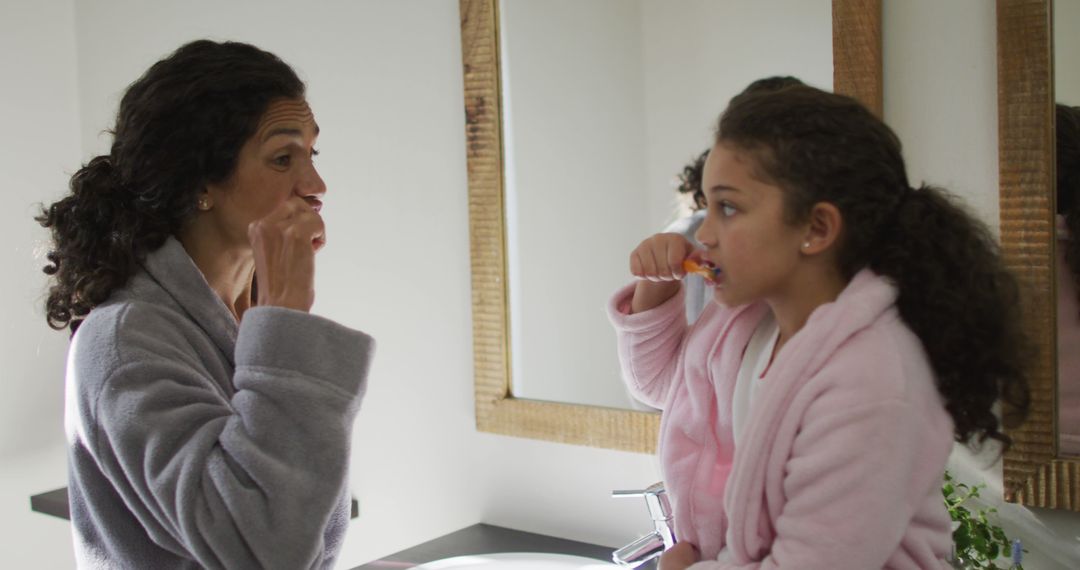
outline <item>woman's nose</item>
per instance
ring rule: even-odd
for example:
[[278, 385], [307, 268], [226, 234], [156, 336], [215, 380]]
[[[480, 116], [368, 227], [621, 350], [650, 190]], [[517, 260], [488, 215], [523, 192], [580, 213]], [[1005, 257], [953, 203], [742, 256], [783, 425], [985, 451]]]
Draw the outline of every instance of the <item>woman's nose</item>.
[[312, 196], [313, 197], [320, 197], [324, 195], [327, 189], [325, 183], [313, 165], [309, 170], [303, 174], [298, 182], [297, 189], [297, 193], [304, 197]]

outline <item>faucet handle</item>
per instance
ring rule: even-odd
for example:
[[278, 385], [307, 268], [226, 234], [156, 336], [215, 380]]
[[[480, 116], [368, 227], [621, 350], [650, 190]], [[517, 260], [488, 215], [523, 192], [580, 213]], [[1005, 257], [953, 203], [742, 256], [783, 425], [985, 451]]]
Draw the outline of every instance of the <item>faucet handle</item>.
[[638, 497], [646, 497], [650, 495], [657, 495], [666, 492], [663, 482], [658, 482], [642, 490], [616, 490], [612, 492], [612, 497], [615, 498]]
[[[673, 526], [672, 508], [663, 482], [658, 482], [643, 490], [617, 490], [612, 492], [612, 498], [640, 497], [644, 498], [655, 528], [654, 532], [615, 552], [614, 560], [621, 565], [626, 566], [631, 565], [635, 566], [645, 561], [660, 555], [663, 551], [672, 547], [676, 542]], [[636, 560], [633, 564], [628, 564], [632, 560]]]
[[655, 521], [669, 521], [672, 517], [672, 511], [665, 487], [663, 482], [658, 482], [643, 490], [617, 490], [612, 493], [612, 498], [644, 497], [651, 517]]

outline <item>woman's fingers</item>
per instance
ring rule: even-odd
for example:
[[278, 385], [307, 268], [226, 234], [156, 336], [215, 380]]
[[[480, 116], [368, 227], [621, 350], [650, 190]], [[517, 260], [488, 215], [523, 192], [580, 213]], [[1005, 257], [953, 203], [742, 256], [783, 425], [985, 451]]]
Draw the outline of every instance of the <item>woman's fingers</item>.
[[294, 196], [281, 204], [265, 217], [251, 223], [248, 229], [259, 282], [258, 304], [284, 307], [308, 311], [314, 300], [314, 254], [325, 242], [325, 225], [321, 217], [308, 203], [298, 196]]
[[313, 244], [317, 241], [325, 242], [325, 225], [322, 218], [308, 203], [298, 196], [294, 196], [284, 202], [267, 216], [253, 222], [249, 227], [249, 236], [254, 232], [262, 232], [264, 238], [273, 236], [288, 236], [299, 241]]

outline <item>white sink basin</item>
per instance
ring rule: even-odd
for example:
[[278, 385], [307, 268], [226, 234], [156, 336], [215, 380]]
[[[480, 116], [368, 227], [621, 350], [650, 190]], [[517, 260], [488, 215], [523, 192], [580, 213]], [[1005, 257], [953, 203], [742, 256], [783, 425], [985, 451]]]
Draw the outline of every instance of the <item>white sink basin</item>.
[[412, 570], [561, 570], [607, 570], [620, 567], [591, 558], [567, 555], [540, 553], [497, 553], [495, 554], [474, 555], [449, 558], [414, 566]]

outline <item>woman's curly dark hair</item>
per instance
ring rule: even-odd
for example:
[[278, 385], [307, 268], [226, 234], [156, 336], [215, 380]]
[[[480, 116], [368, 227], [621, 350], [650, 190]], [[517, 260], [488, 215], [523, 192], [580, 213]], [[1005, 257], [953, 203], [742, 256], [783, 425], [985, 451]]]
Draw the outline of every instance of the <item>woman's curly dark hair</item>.
[[1071, 236], [1065, 247], [1065, 263], [1077, 288], [1080, 301], [1080, 107], [1073, 107], [1057, 103], [1056, 108], [1056, 206], [1057, 214], [1062, 215]]
[[94, 157], [70, 178], [70, 194], [46, 208], [34, 219], [51, 231], [52, 242], [44, 272], [53, 278], [46, 302], [47, 323], [57, 331], [69, 326], [73, 334], [91, 309], [105, 301], [113, 291], [125, 285], [145, 255], [161, 247], [194, 214], [197, 195], [207, 184], [225, 181], [234, 171], [241, 146], [254, 134], [261, 117], [272, 100], [304, 98], [305, 87], [292, 68], [276, 56], [249, 44], [200, 40], [186, 44], [153, 66], [128, 88], [120, 102], [110, 154]]
[[955, 440], [979, 446], [989, 438], [1010, 445], [992, 408], [1000, 400], [1005, 404], [1003, 422], [1010, 427], [1025, 419], [1030, 401], [1026, 372], [1033, 346], [1021, 328], [1019, 282], [1004, 266], [997, 243], [988, 228], [957, 204], [957, 200], [941, 189], [925, 186], [913, 190], [909, 185], [899, 139], [890, 128], [854, 99], [805, 86], [791, 86], [778, 90], [744, 94], [735, 97], [718, 122], [716, 140], [754, 155], [761, 176], [779, 185], [785, 192], [785, 215], [789, 224], [807, 220], [814, 203], [829, 202], [839, 209], [844, 223], [838, 253], [841, 273], [848, 279], [865, 267], [893, 280], [898, 288], [897, 308], [902, 318], [921, 340], [936, 375], [938, 389], [955, 424]]

